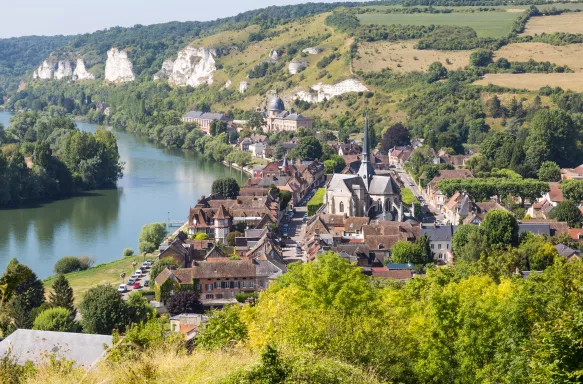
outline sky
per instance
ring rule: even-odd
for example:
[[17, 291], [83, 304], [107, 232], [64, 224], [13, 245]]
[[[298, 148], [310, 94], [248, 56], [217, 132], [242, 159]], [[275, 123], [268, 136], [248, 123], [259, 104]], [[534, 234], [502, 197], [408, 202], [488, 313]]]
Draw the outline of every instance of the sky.
[[[60, 0], [56, 1], [38, 0], [19, 0], [17, 1], [1, 1], [0, 22], [0, 38], [33, 35], [66, 35], [90, 32], [114, 26], [130, 27], [136, 24], [141, 24], [145, 25], [173, 21], [205, 21], [225, 17], [232, 16], [245, 11], [275, 5], [287, 5], [308, 2], [308, 0], [188, 0]], [[314, 2], [332, 2], [340, 0], [310, 0]]]

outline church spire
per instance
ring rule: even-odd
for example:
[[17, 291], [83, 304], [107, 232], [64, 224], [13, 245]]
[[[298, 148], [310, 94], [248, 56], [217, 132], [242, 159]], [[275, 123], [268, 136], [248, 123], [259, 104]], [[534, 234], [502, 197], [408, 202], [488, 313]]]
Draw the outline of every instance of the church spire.
[[358, 173], [358, 175], [362, 178], [367, 189], [368, 190], [369, 185], [375, 172], [373, 166], [370, 161], [369, 135], [368, 124], [368, 112], [365, 117], [364, 137], [363, 142], [363, 146], [361, 158], [361, 164]]

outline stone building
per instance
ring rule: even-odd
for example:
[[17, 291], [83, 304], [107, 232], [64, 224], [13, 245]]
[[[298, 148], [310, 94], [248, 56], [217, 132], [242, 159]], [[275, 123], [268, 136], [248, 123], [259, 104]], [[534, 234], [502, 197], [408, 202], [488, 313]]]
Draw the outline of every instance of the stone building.
[[267, 108], [266, 125], [264, 128], [266, 132], [289, 131], [296, 131], [302, 127], [309, 129], [311, 129], [313, 124], [313, 120], [298, 113], [290, 113], [289, 111], [285, 111], [285, 107], [282, 99], [276, 96], [269, 103]]
[[208, 135], [210, 133], [210, 129], [211, 125], [214, 120], [219, 120], [229, 122], [229, 120], [224, 114], [220, 113], [215, 113], [195, 111], [190, 111], [181, 118], [182, 121], [186, 123], [196, 123], [200, 129]]
[[348, 216], [367, 217], [375, 215], [387, 215], [395, 211], [394, 207], [400, 205], [401, 201], [399, 188], [391, 176], [386, 175], [376, 175], [373, 165], [370, 160], [370, 152], [368, 136], [368, 118], [365, 124], [364, 143], [360, 167], [357, 174], [334, 174], [326, 188], [325, 202], [327, 214], [344, 214]]

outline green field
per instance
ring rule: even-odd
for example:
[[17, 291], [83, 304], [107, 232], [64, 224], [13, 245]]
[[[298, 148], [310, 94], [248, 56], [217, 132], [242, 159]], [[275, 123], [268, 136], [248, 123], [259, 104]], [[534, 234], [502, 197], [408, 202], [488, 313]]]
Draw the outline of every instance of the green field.
[[461, 13], [439, 14], [427, 14], [423, 13], [415, 14], [384, 14], [370, 13], [357, 15], [363, 25], [375, 24], [382, 25], [402, 24], [403, 25], [432, 25], [465, 26], [473, 28], [480, 37], [486, 37], [499, 38], [507, 36], [510, 33], [512, 24], [520, 15], [520, 13], [512, 12], [485, 12], [481, 13]]
[[[121, 284], [120, 274], [123, 269], [126, 274], [126, 283], [133, 270], [132, 263], [135, 257], [139, 267], [143, 261], [143, 257], [138, 256], [134, 257], [128, 257], [105, 264], [98, 265], [87, 270], [68, 274], [65, 275], [74, 291], [75, 302], [78, 304], [83, 295], [91, 288], [100, 285], [108, 283], [114, 286]], [[47, 295], [51, 288], [54, 277], [45, 279], [44, 284]]]
[[414, 203], [419, 204], [419, 202], [417, 198], [409, 188], [404, 188], [402, 189], [401, 190], [401, 198], [404, 204], [409, 205], [410, 205]]

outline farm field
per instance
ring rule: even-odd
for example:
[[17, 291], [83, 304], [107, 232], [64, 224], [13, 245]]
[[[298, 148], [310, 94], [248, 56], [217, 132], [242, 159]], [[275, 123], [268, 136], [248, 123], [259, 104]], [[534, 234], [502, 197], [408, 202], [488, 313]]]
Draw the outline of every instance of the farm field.
[[548, 34], [556, 32], [573, 33], [571, 34], [583, 33], [583, 13], [568, 13], [563, 15], [533, 17], [527, 22], [525, 30], [522, 35], [532, 35], [546, 33]]
[[555, 46], [543, 43], [514, 43], [503, 47], [499, 50], [494, 52], [494, 59], [501, 58], [505, 58], [511, 61], [520, 61], [524, 62], [531, 59], [542, 62], [548, 61], [558, 65], [565, 65], [577, 72], [583, 72], [583, 44], [572, 44], [564, 46]]
[[359, 59], [353, 61], [353, 66], [356, 71], [370, 72], [373, 71], [380, 71], [385, 68], [400, 72], [427, 71], [430, 64], [436, 61], [440, 62], [450, 70], [463, 68], [469, 64], [469, 57], [472, 51], [449, 51], [427, 50], [419, 50], [415, 49], [416, 41], [384, 42], [360, 43], [358, 53]]
[[482, 12], [480, 13], [461, 13], [439, 14], [390, 14], [370, 13], [357, 15], [362, 24], [366, 25], [369, 24], [390, 25], [394, 24], [411, 25], [430, 25], [467, 26], [473, 28], [480, 37], [487, 37], [498, 38], [507, 36], [510, 32], [513, 21], [519, 16], [516, 12]]
[[583, 75], [579, 73], [552, 73], [548, 74], [529, 73], [525, 74], [488, 74], [482, 79], [474, 82], [474, 85], [485, 85], [492, 84], [511, 88], [533, 90], [537, 90], [545, 86], [559, 87], [577, 92], [583, 92]]

